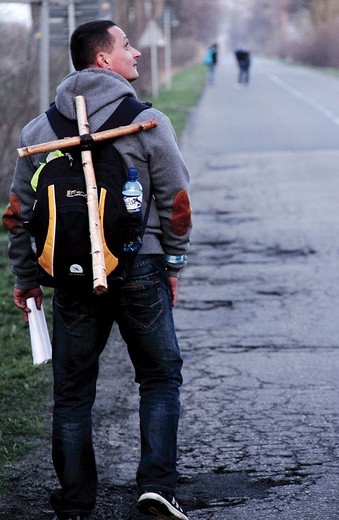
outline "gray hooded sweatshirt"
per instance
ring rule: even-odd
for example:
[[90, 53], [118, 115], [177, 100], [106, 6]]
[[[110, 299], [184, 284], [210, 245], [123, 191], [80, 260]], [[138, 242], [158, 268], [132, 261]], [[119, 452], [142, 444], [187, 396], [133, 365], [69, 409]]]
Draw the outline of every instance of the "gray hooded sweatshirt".
[[[143, 187], [143, 211], [145, 211], [152, 187], [152, 202], [143, 242], [139, 254], [163, 254], [178, 258], [187, 253], [191, 226], [188, 192], [189, 174], [178, 147], [175, 134], [169, 119], [161, 111], [151, 108], [142, 112], [135, 118], [134, 122], [153, 119], [159, 123], [156, 128], [116, 139], [114, 145], [119, 152], [127, 168], [132, 166], [138, 168], [139, 180]], [[35, 193], [31, 186], [31, 179], [41, 162], [45, 162], [46, 154], [39, 154], [18, 159], [11, 188], [10, 203], [3, 216], [3, 222], [9, 233], [9, 256], [12, 269], [16, 276], [16, 287], [22, 289], [30, 289], [37, 286], [36, 278], [37, 264], [29, 233], [22, 224], [30, 219], [35, 199]], [[109, 70], [98, 68], [92, 68], [69, 74], [57, 88], [55, 101], [58, 109], [66, 118], [76, 119], [74, 98], [79, 95], [85, 96], [90, 133], [96, 132], [109, 117], [126, 96], [137, 96], [130, 83], [121, 76]], [[57, 139], [45, 114], [42, 114], [26, 125], [22, 132], [20, 147], [29, 146]], [[174, 264], [168, 264], [169, 275], [177, 275], [184, 263]]]

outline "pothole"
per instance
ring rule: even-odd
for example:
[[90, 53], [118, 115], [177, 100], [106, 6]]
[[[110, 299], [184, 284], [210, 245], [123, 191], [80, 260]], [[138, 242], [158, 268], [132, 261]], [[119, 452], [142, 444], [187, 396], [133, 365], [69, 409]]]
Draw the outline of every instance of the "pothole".
[[300, 479], [296, 480], [293, 475], [290, 479], [286, 477], [280, 482], [269, 479], [255, 481], [245, 472], [213, 472], [209, 473], [199, 473], [191, 477], [183, 477], [179, 479], [178, 492], [181, 501], [187, 509], [201, 509], [215, 507], [221, 507], [239, 505], [251, 499], [263, 499], [267, 497], [271, 489], [281, 485], [293, 485], [301, 483]]

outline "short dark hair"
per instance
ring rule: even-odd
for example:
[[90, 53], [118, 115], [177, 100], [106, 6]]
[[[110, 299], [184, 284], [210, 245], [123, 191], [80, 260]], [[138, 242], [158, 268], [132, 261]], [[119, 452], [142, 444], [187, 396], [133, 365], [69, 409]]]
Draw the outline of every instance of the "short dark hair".
[[76, 28], [71, 37], [70, 48], [73, 65], [76, 70], [82, 70], [90, 67], [94, 63], [97, 53], [102, 50], [107, 52], [111, 51], [114, 44], [114, 40], [108, 30], [110, 28], [116, 25], [112, 20], [97, 20], [80, 25]]

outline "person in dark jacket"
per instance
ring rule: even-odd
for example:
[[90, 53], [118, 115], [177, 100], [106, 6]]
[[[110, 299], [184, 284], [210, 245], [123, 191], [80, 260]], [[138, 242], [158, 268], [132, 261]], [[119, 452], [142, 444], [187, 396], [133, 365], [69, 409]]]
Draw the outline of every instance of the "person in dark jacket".
[[249, 73], [251, 61], [250, 57], [250, 53], [248, 50], [239, 48], [241, 49], [235, 49], [235, 54], [239, 69], [238, 82], [240, 84], [248, 84], [249, 82]]
[[[178, 147], [173, 129], [168, 117], [151, 107], [147, 117], [157, 119], [158, 127], [148, 131], [119, 138], [113, 142], [127, 167], [137, 167], [144, 194], [143, 209], [144, 214], [152, 186], [151, 206], [142, 245], [128, 279], [119, 286], [108, 286], [108, 293], [98, 296], [90, 292], [55, 289], [53, 303], [53, 356], [54, 398], [52, 452], [54, 466], [61, 486], [51, 494], [51, 502], [56, 515], [55, 520], [83, 520], [88, 518], [95, 507], [98, 478], [92, 439], [91, 412], [95, 397], [100, 355], [109, 337], [112, 325], [116, 321], [134, 367], [136, 381], [139, 385], [140, 405], [141, 456], [137, 471], [138, 507], [142, 513], [182, 520], [188, 519], [175, 497], [177, 477], [177, 432], [180, 408], [179, 389], [182, 383], [182, 360], [175, 330], [172, 311], [177, 299], [178, 277], [186, 262], [191, 227], [188, 172]], [[75, 70], [58, 85], [55, 101], [57, 109], [68, 119], [76, 120], [74, 97], [82, 94], [86, 101], [90, 131], [95, 133], [127, 96], [137, 97], [131, 83], [139, 77], [137, 66], [140, 52], [132, 46], [122, 29], [110, 20], [100, 20], [81, 25], [74, 32], [71, 39], [71, 52]], [[15, 276], [14, 301], [28, 319], [27, 299], [34, 296], [37, 307], [41, 308], [43, 293], [37, 281], [37, 260], [25, 222], [30, 219], [35, 197], [31, 180], [40, 163], [45, 161], [44, 153], [18, 159], [11, 188], [10, 203], [2, 218], [9, 235], [9, 259]], [[57, 139], [45, 113], [29, 123], [22, 131], [21, 147]], [[133, 122], [144, 120], [140, 113]]]

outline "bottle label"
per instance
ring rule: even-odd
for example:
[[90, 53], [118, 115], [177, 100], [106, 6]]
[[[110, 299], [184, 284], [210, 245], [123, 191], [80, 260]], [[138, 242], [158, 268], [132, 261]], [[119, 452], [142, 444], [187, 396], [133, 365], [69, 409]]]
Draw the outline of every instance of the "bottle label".
[[124, 201], [126, 208], [129, 213], [132, 213], [137, 212], [141, 210], [142, 200], [142, 195], [138, 195], [140, 196], [124, 196]]

